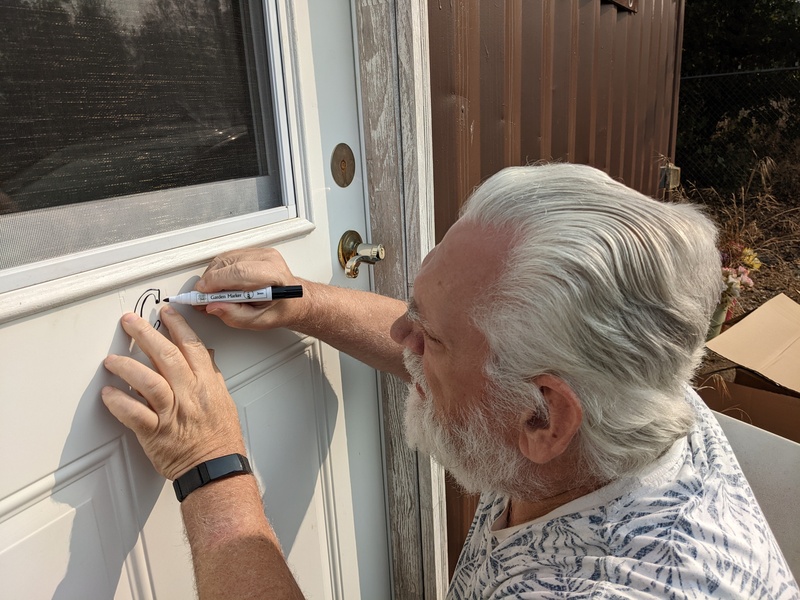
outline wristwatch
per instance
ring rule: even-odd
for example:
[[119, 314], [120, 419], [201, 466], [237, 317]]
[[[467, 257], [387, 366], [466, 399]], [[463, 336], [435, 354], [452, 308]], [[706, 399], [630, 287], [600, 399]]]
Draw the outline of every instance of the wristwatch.
[[211, 482], [240, 474], [251, 474], [252, 470], [248, 458], [240, 454], [231, 454], [200, 463], [172, 482], [177, 498], [181, 502], [193, 491]]

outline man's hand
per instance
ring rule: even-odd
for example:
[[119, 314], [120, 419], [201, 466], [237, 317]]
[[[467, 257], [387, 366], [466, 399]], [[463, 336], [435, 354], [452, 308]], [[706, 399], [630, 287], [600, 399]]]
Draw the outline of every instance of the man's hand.
[[252, 248], [229, 252], [216, 257], [212, 261], [195, 287], [198, 291], [209, 293], [225, 290], [253, 290], [271, 286], [304, 285], [304, 298], [255, 303], [213, 303], [198, 308], [221, 319], [228, 326], [243, 329], [261, 330], [284, 327], [296, 330], [308, 314], [313, 284], [294, 277], [279, 252], [271, 248]]
[[125, 314], [121, 320], [122, 326], [149, 358], [155, 370], [129, 357], [111, 355], [103, 362], [107, 369], [131, 385], [131, 393], [140, 395], [144, 402], [121, 390], [110, 386], [103, 388], [102, 399], [112, 414], [124, 425], [133, 431], [156, 469], [168, 479], [174, 479], [201, 462], [232, 453], [244, 453], [244, 445], [236, 407], [226, 388], [223, 377], [216, 369], [208, 351], [180, 314], [174, 308], [166, 306], [161, 310], [161, 319], [168, 329], [173, 342], [151, 327], [147, 321], [132, 313]]
[[[122, 317], [122, 326], [151, 360], [155, 371], [129, 357], [109, 356], [105, 362], [106, 368], [126, 381], [147, 403], [109, 385], [102, 390], [102, 398], [109, 410], [126, 426], [133, 430], [154, 466], [165, 478], [174, 479], [201, 462], [231, 453], [244, 453], [244, 445], [235, 405], [206, 348], [175, 309], [167, 306], [162, 309], [161, 318], [175, 343], [168, 340], [137, 315], [129, 313]], [[191, 493], [180, 506], [193, 558], [198, 596], [202, 598], [302, 598], [302, 594], [284, 559], [276, 536], [265, 516], [258, 487], [253, 477], [232, 477], [200, 488]]]
[[208, 293], [224, 290], [252, 290], [275, 285], [303, 285], [303, 298], [256, 303], [212, 303], [196, 309], [218, 316], [227, 326], [246, 329], [261, 330], [283, 327], [318, 339], [377, 369], [396, 374], [405, 379], [409, 378], [402, 361], [402, 347], [392, 340], [389, 332], [394, 321], [406, 311], [405, 302], [368, 292], [323, 284], [295, 278], [278, 251], [268, 248], [239, 250], [223, 254], [213, 260], [195, 287], [199, 292]]

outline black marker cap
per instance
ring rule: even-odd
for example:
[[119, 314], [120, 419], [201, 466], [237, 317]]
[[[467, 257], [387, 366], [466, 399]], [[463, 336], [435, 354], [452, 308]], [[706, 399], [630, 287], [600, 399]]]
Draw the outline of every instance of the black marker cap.
[[303, 289], [301, 285], [292, 285], [294, 286], [272, 287], [272, 296], [273, 300], [292, 298], [299, 298], [303, 296]]

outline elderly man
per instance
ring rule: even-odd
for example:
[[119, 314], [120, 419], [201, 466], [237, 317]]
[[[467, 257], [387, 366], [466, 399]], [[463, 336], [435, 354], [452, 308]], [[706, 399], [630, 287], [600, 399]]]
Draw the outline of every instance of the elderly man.
[[[255, 248], [215, 258], [196, 287], [204, 292], [301, 283], [307, 288], [304, 300], [261, 304], [209, 304], [205, 310], [233, 327], [255, 329], [286, 327], [317, 337], [378, 368], [409, 380], [405, 427], [409, 443], [439, 460], [467, 490], [484, 494], [450, 586], [451, 598], [706, 598], [798, 598], [798, 588], [719, 426], [687, 384], [700, 361], [709, 319], [722, 287], [715, 228], [697, 208], [686, 204], [664, 204], [642, 196], [588, 166], [552, 165], [506, 169], [486, 182], [472, 195], [461, 218], [423, 262], [409, 303], [296, 279], [276, 251]], [[175, 310], [162, 310], [173, 344], [133, 315], [123, 316], [123, 327], [152, 359], [156, 372], [125, 357], [109, 357], [105, 366], [142, 392], [147, 405], [112, 387], [103, 389], [103, 401], [120, 421], [134, 430], [155, 467], [170, 480], [213, 458], [245, 452], [234, 405], [200, 342]], [[246, 475], [217, 480], [190, 493], [181, 505], [201, 595], [290, 597], [300, 595], [262, 510], [255, 480]], [[356, 309], [360, 328], [349, 327]]]

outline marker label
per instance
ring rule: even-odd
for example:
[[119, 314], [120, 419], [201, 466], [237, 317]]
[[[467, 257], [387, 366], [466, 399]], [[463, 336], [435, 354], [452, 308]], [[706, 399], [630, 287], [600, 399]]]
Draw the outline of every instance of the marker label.
[[209, 294], [197, 293], [197, 301], [201, 303], [208, 303], [220, 301], [229, 302], [272, 301], [271, 288], [257, 290], [249, 291], [223, 291]]
[[293, 286], [278, 286], [249, 291], [233, 290], [227, 290], [211, 293], [204, 293], [193, 291], [166, 298], [164, 300], [171, 303], [195, 305], [204, 305], [214, 302], [245, 303], [269, 301], [290, 298], [300, 298], [303, 294], [302, 286], [297, 285]]

